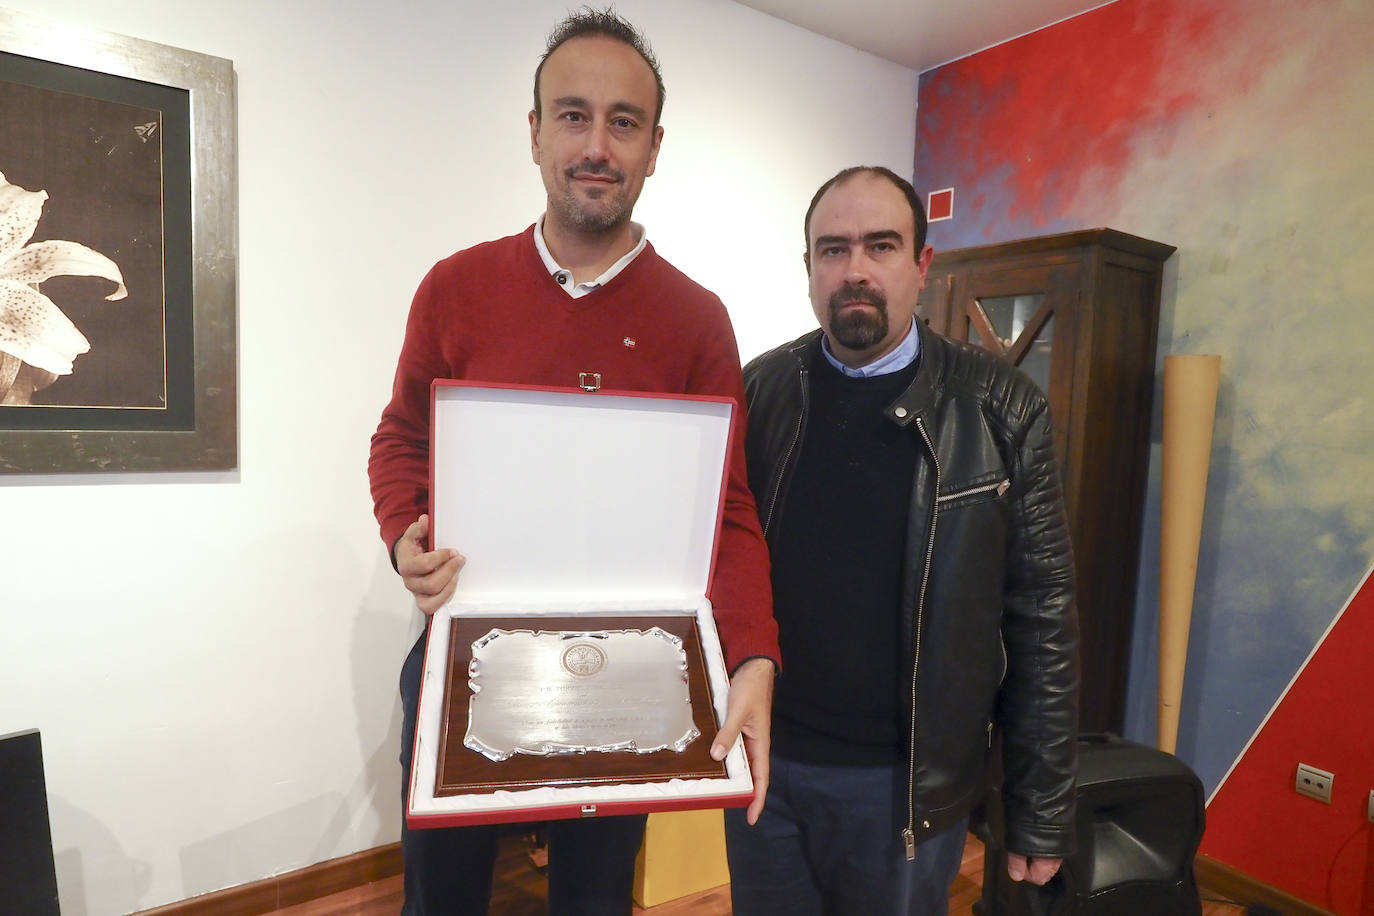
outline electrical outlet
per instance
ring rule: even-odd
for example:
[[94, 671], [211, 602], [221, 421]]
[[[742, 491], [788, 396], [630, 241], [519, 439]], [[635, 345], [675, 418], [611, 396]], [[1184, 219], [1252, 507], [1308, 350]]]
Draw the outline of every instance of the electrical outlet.
[[1295, 781], [1295, 790], [1299, 793], [1330, 805], [1334, 774], [1303, 763], [1298, 763]]

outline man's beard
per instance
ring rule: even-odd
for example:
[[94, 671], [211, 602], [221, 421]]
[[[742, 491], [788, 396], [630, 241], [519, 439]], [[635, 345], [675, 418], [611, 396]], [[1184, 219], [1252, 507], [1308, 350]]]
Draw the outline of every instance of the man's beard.
[[[885, 296], [875, 289], [847, 284], [834, 292], [829, 300], [830, 322], [830, 331], [837, 342], [851, 351], [864, 351], [874, 346], [887, 336], [889, 325]], [[841, 314], [844, 304], [855, 300], [869, 303], [876, 307], [876, 314], [867, 309], [853, 309]]]
[[[626, 200], [624, 173], [611, 169], [606, 163], [582, 163], [565, 170], [564, 176], [568, 180], [561, 193], [551, 198], [549, 203], [561, 223], [580, 232], [591, 233], [603, 233], [618, 228], [628, 222], [632, 212], [634, 200]], [[589, 203], [579, 198], [574, 190], [576, 180], [574, 176], [579, 173], [604, 175], [615, 180], [617, 184], [606, 186], [601, 197]]]

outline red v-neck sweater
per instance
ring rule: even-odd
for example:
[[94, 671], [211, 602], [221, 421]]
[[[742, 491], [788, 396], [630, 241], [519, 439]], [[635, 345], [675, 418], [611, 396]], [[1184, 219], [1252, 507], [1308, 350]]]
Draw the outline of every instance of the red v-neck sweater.
[[729, 670], [756, 655], [778, 660], [777, 628], [772, 616], [768, 560], [745, 470], [742, 374], [732, 327], [720, 300], [667, 263], [649, 245], [609, 284], [574, 300], [550, 276], [538, 254], [530, 227], [525, 232], [463, 250], [436, 264], [420, 284], [412, 303], [391, 396], [370, 444], [369, 473], [376, 517], [388, 548], [428, 508], [429, 392], [433, 378], [576, 388], [582, 372], [599, 372], [603, 389], [727, 396], [735, 399], [737, 415], [731, 449], [725, 511], [710, 599]]

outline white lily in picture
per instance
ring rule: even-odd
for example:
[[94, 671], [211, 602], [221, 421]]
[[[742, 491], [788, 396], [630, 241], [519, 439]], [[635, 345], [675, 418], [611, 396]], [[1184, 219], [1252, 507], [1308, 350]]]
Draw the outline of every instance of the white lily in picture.
[[[34, 389], [50, 383], [57, 376], [72, 373], [74, 358], [90, 350], [90, 343], [52, 300], [40, 292], [37, 285], [54, 276], [97, 276], [117, 284], [115, 291], [104, 298], [111, 301], [126, 298], [127, 292], [120, 269], [110, 258], [74, 241], [50, 240], [30, 243], [49, 195], [44, 191], [29, 191], [8, 182], [0, 172], [0, 397], [6, 404], [25, 403]], [[40, 383], [28, 385], [26, 391], [11, 390], [25, 363], [39, 371]]]

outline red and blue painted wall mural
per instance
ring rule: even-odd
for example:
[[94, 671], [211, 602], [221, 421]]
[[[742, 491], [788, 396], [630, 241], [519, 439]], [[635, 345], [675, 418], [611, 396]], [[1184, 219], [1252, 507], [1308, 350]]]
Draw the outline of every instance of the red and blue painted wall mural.
[[[1365, 807], [1374, 784], [1374, 587], [1365, 579], [1374, 561], [1374, 109], [1374, 6], [1368, 0], [1119, 0], [1068, 20], [921, 75], [914, 174], [918, 191], [955, 188], [952, 218], [930, 224], [930, 244], [947, 249], [1104, 225], [1178, 246], [1166, 272], [1159, 353], [1219, 352], [1223, 368], [1178, 751], [1199, 773], [1212, 796], [1203, 852], [1305, 900], [1339, 913], [1374, 914], [1374, 851]], [[1154, 743], [1159, 480], [1157, 449], [1152, 464], [1128, 700], [1126, 736]], [[1337, 773], [1331, 806], [1295, 795], [1292, 776], [1300, 760]]]

